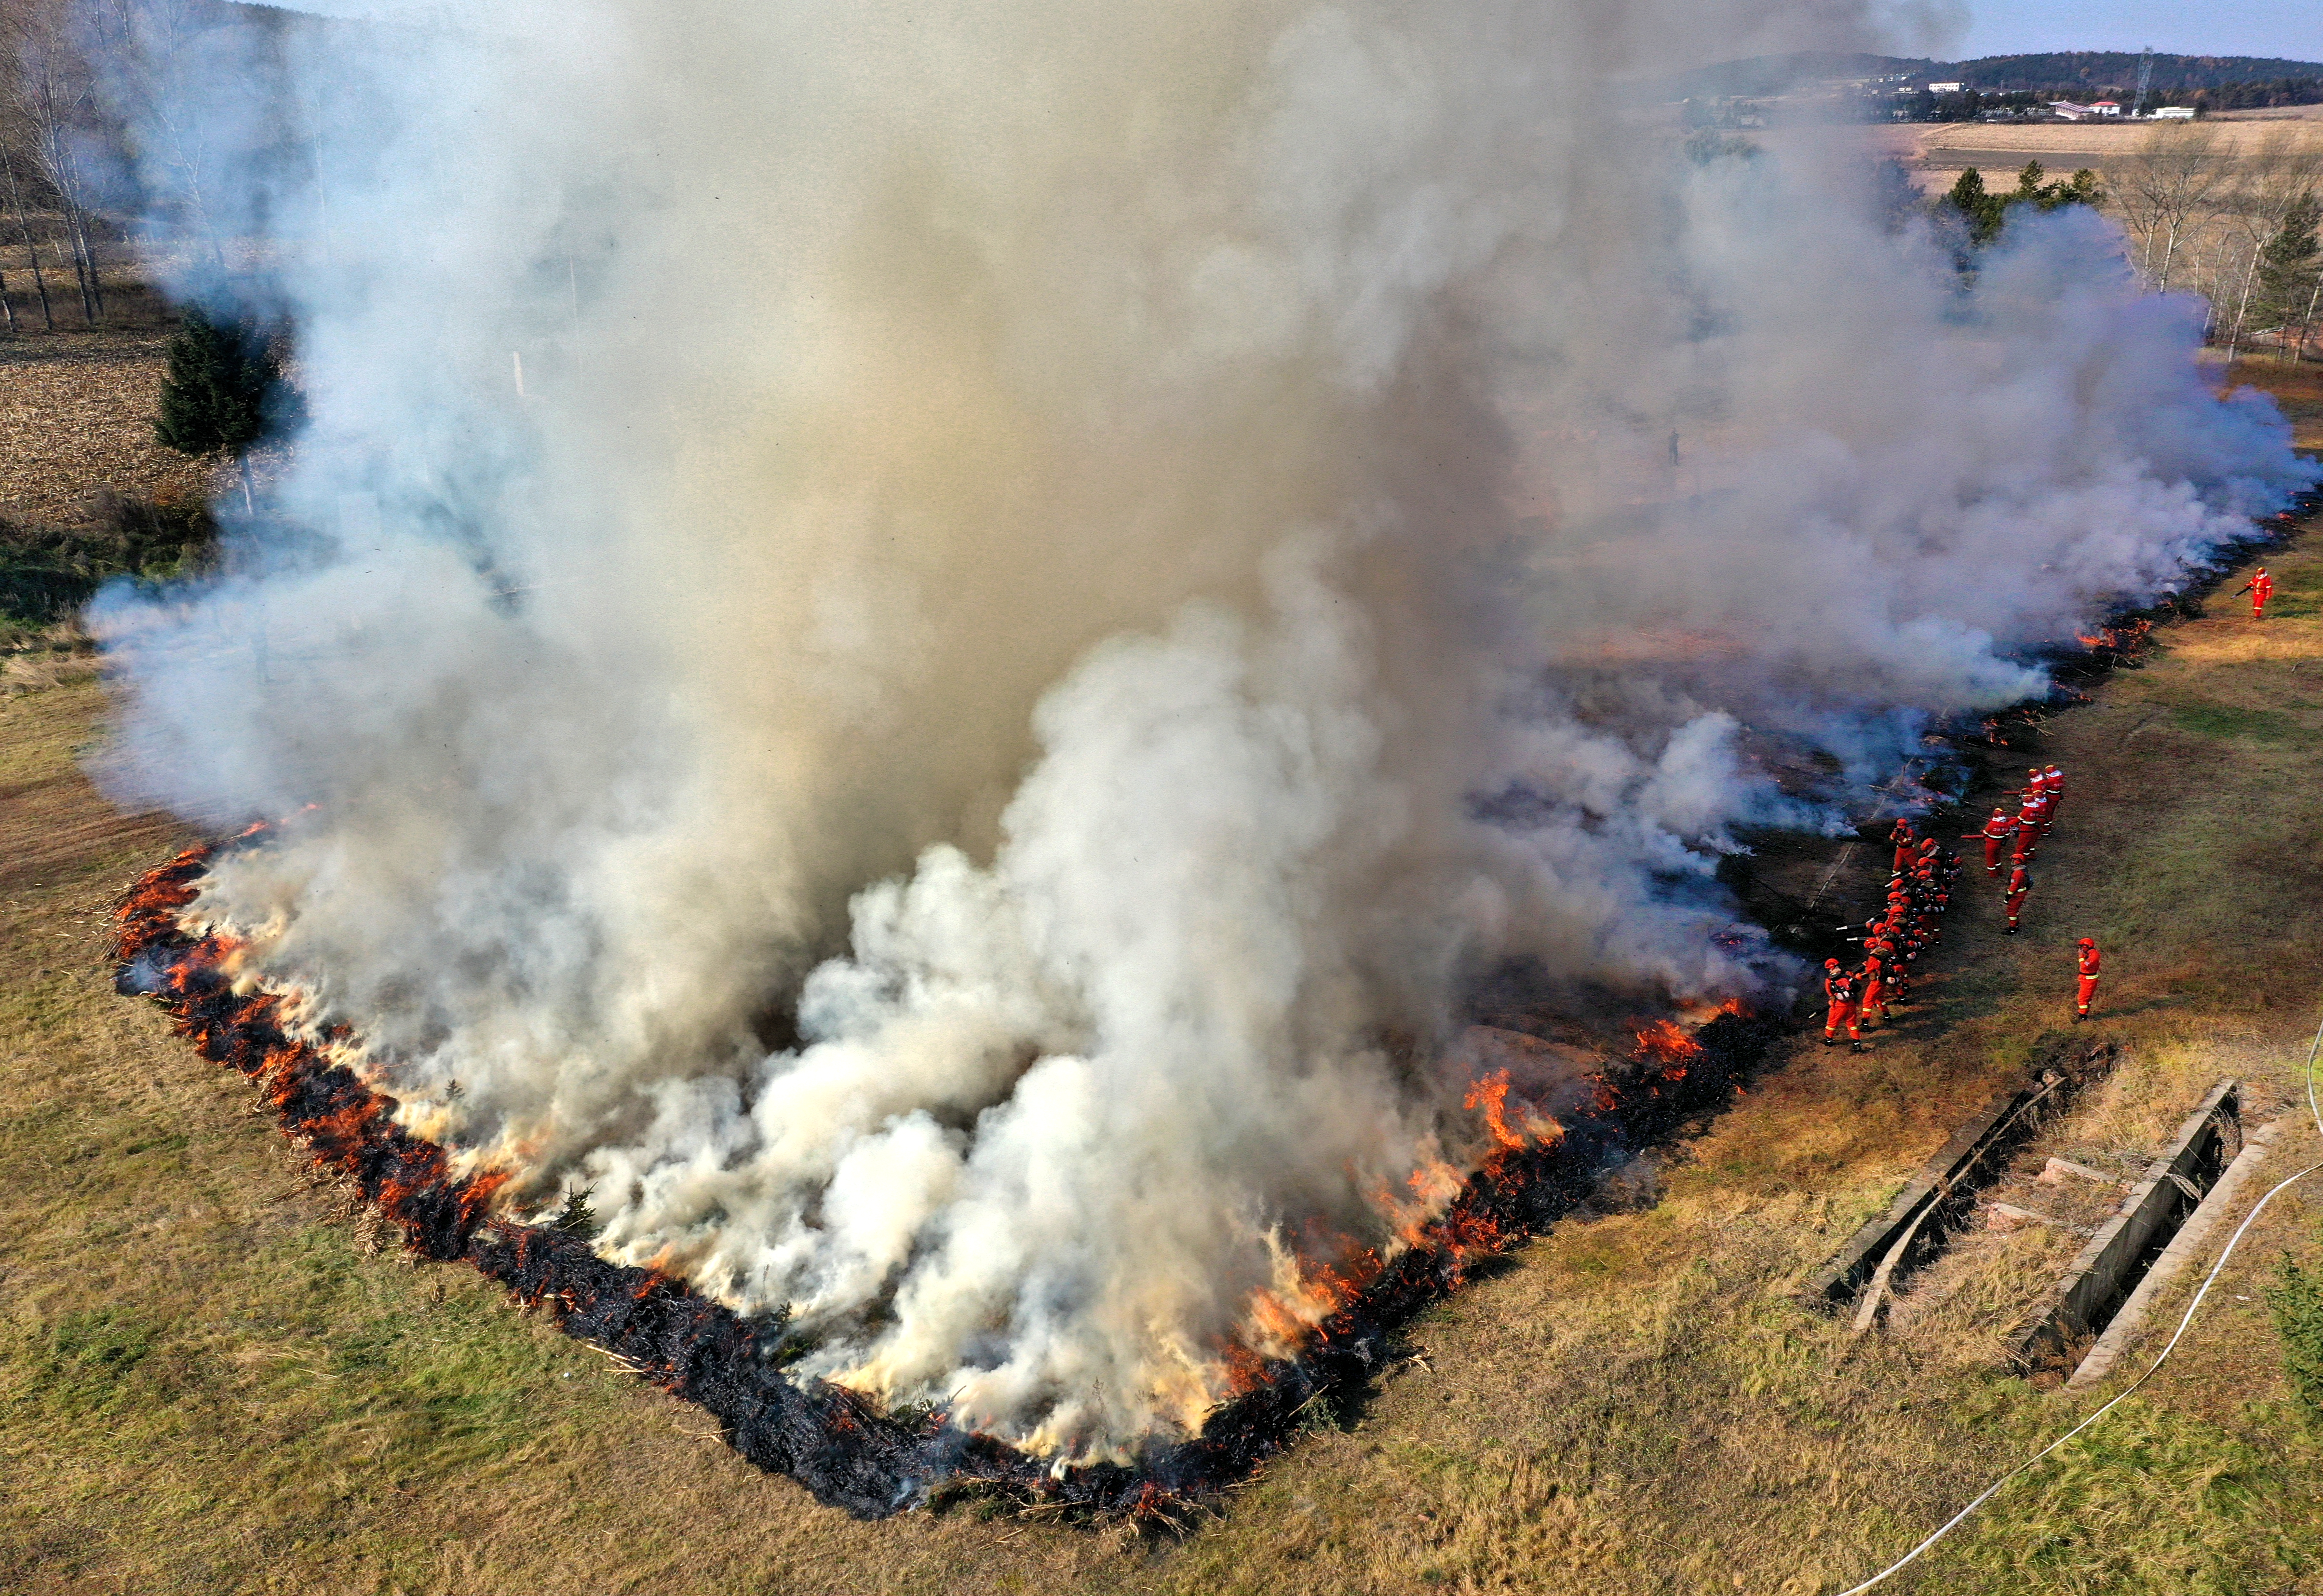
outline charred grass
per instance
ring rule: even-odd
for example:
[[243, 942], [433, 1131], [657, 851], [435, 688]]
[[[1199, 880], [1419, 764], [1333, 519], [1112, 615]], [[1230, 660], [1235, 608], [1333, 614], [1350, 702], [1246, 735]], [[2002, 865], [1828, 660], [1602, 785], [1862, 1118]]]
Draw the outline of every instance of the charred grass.
[[[1858, 1340], [1788, 1294], [1973, 1108], [2069, 1026], [2072, 938], [2097, 935], [2108, 956], [2096, 1031], [2124, 1043], [2123, 1063], [2028, 1152], [2132, 1172], [2219, 1076], [2247, 1081], [2254, 1123], [2288, 1103], [2323, 988], [2323, 804], [2309, 738], [2323, 727], [2323, 552], [2275, 550], [2280, 615], [2257, 628], [2223, 597], [2025, 749], [2064, 765], [2071, 783], [2022, 938], [2005, 939], [1976, 876], [1912, 1007], [1866, 1056], [1803, 1047], [1697, 1134], [1409, 1328], [1405, 1356], [1358, 1412], [1314, 1414], [1304, 1441], [1180, 1540], [1058, 1525], [982, 1501], [860, 1525], [739, 1462], [701, 1417], [511, 1307], [469, 1270], [405, 1263], [338, 1186], [305, 1171], [235, 1076], [198, 1061], [152, 1009], [112, 995], [104, 916], [113, 893], [179, 842], [168, 822], [112, 814], [78, 770], [106, 710], [97, 683], [67, 682], [0, 702], [0, 1565], [11, 1591], [1826, 1591], [1868, 1574], [2101, 1399], [2033, 1389], [2004, 1368], [2000, 1341], [2079, 1243], [2048, 1225], [1977, 1233], [1909, 1284], [1887, 1329]], [[1891, 1588], [1932, 1593], [2323, 1591], [2323, 1421], [2297, 1401], [2265, 1298], [2284, 1258], [2323, 1262], [2323, 1194], [2293, 1188], [2256, 1225], [2171, 1368]], [[2322, 1157], [2306, 1129], [2284, 1138], [2278, 1171]]]

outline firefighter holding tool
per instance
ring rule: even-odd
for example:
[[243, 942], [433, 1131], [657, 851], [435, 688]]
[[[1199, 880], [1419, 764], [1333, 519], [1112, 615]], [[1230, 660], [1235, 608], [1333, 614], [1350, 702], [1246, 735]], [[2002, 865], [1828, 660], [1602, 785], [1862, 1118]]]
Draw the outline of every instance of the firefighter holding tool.
[[1985, 867], [1988, 876], [1997, 878], [2003, 848], [2014, 839], [2015, 823], [2005, 805], [1996, 805], [1991, 815], [1979, 832], [1964, 834], [1964, 839], [1983, 839]]
[[2252, 579], [2236, 592], [2237, 595], [2246, 592], [2251, 594], [2254, 620], [2263, 619], [2263, 609], [2273, 590], [2273, 581], [2265, 567], [2262, 566], [2255, 571]]
[[1857, 1002], [1858, 989], [1855, 977], [1842, 968], [1836, 958], [1826, 960], [1824, 985], [1828, 1006], [1823, 1042], [1825, 1046], [1836, 1045], [1839, 1032], [1844, 1027], [1849, 1041], [1856, 1050], [1862, 1050]]
[[2012, 867], [2028, 866], [2034, 856], [2042, 836], [2042, 808], [2034, 799], [2028, 797], [2015, 818], [2011, 858]]
[[1867, 949], [1867, 954], [1859, 975], [1860, 986], [1859, 1011], [1860, 1022], [1868, 1026], [1876, 1015], [1884, 1022], [1886, 1018], [1886, 989], [1884, 982], [1884, 962], [1878, 952]]
[[2088, 1020], [2092, 1001], [2098, 984], [2101, 956], [2098, 944], [2091, 938], [2082, 937], [2078, 943], [2076, 1012], [2075, 1023]]
[[2052, 764], [2044, 771], [2044, 830], [2053, 825], [2061, 803], [2064, 788], [2064, 775], [2061, 767]]
[[1908, 817], [1898, 817], [1891, 830], [1888, 839], [1895, 848], [1891, 875], [1900, 875], [1908, 867], [1918, 840], [1917, 832]]
[[2025, 864], [2018, 863], [2014, 868], [2005, 891], [2004, 906], [2006, 921], [2004, 934], [2018, 935], [2021, 907], [2032, 886], [2032, 878]]

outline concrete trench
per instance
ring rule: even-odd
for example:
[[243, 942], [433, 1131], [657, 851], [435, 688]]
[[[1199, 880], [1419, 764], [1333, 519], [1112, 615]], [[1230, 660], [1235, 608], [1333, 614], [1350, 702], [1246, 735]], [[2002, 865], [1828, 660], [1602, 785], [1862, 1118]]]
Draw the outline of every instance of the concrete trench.
[[2006, 1338], [2010, 1360], [2019, 1371], [2034, 1378], [2064, 1377], [2082, 1364], [2244, 1148], [2240, 1120], [2240, 1082], [2228, 1078], [2215, 1085], [2124, 1197], [2111, 1218], [2097, 1231], [2042, 1302]]
[[1865, 1224], [1797, 1292], [1797, 1300], [1818, 1312], [1833, 1313], [1870, 1287], [1884, 1294], [1942, 1253], [1952, 1235], [1978, 1211], [1981, 1193], [2003, 1178], [2014, 1155], [2062, 1111], [2081, 1087], [2110, 1071], [2119, 1053], [2116, 1045], [2101, 1041], [2039, 1072], [2025, 1084], [1988, 1102], [1928, 1160], [1880, 1215]]

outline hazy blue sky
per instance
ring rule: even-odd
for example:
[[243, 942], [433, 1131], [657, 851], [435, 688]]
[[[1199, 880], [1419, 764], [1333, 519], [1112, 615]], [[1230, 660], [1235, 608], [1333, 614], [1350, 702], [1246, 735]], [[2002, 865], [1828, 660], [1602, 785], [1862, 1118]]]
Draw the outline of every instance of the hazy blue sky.
[[[1970, 20], [1967, 33], [1952, 52], [1953, 58], [2076, 49], [2135, 50], [2147, 46], [2170, 53], [2267, 56], [2323, 61], [2323, 0], [1964, 0]], [[271, 0], [275, 4], [329, 14], [376, 14], [437, 8], [436, 0]], [[1959, 0], [1922, 0], [1893, 9], [1940, 14], [1956, 7]], [[1896, 50], [1916, 53], [1914, 44], [1898, 41]]]
[[1971, 23], [1958, 58], [2071, 49], [2134, 50], [2148, 46], [2171, 53], [2255, 55], [2323, 61], [2323, 0], [1970, 0]]

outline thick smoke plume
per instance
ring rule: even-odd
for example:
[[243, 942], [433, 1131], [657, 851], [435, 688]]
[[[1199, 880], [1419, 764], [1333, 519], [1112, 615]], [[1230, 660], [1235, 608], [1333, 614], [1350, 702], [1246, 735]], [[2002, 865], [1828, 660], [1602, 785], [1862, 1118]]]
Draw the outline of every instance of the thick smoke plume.
[[[587, 1191], [609, 1256], [671, 1270], [748, 1311], [783, 1311], [806, 1370], [1078, 1456], [1190, 1426], [1229, 1389], [1228, 1344], [1275, 1351], [1327, 1307], [1327, 1277], [1441, 1201], [1480, 1150], [1464, 1004], [1498, 972], [1647, 1004], [1749, 993], [1786, 978], [1710, 877], [1740, 823], [1830, 827], [1931, 720], [2039, 691], [2035, 655], [2107, 604], [2153, 596], [2305, 478], [2270, 407], [2205, 390], [2189, 306], [2135, 295], [2108, 225], [2085, 213], [2024, 218], [1971, 274], [1859, 170], [1681, 149], [1637, 85], [1705, 58], [1865, 41], [1850, 7], [1751, 0], [907, 6], [559, 0], [439, 27], [382, 22], [291, 31], [258, 85], [296, 136], [241, 137], [247, 167], [207, 190], [209, 225], [264, 236], [237, 290], [294, 323], [309, 426], [223, 574], [194, 592], [99, 603], [127, 697], [116, 789], [220, 826], [284, 815], [277, 841], [224, 861], [197, 908], [245, 940], [248, 977], [301, 991], [316, 1024], [344, 1022], [412, 1126], [515, 1177], [528, 1210]], [[1825, 791], [1778, 793], [1751, 751], [1785, 739], [1838, 756]]]

